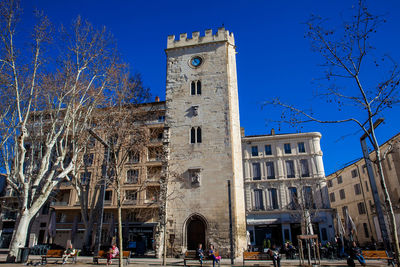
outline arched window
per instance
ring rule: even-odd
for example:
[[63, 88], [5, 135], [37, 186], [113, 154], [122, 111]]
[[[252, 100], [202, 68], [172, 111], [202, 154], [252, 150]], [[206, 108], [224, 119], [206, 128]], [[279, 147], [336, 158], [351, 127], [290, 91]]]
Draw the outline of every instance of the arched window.
[[201, 81], [199, 81], [201, 80], [197, 81], [197, 95], [201, 95]]
[[191, 95], [195, 95], [196, 93], [196, 83], [197, 82], [193, 81], [191, 83]]
[[194, 127], [192, 127], [191, 130], [190, 137], [190, 141], [192, 144], [196, 143], [196, 131]]
[[197, 129], [197, 143], [201, 143], [202, 141], [202, 134], [201, 129], [199, 126]]
[[192, 127], [190, 131], [190, 142], [191, 144], [200, 143], [202, 142], [202, 136], [201, 127]]
[[190, 89], [191, 95], [201, 95], [201, 81], [199, 80], [195, 81], [192, 81], [190, 84]]

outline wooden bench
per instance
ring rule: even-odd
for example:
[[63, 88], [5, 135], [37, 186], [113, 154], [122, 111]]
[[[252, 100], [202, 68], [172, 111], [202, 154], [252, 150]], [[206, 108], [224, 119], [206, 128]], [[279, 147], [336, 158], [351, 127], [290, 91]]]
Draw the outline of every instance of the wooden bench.
[[382, 250], [363, 250], [362, 253], [366, 261], [367, 260], [386, 260], [388, 261], [388, 265], [390, 265], [394, 266], [394, 261], [393, 257], [389, 257], [386, 251]]
[[[62, 260], [64, 252], [64, 250], [55, 249], [51, 249], [47, 251], [46, 255], [42, 255], [41, 258], [41, 263], [42, 265], [47, 264], [49, 258], [50, 259], [55, 259], [55, 263], [59, 262], [58, 261], [58, 260]], [[73, 262], [76, 263], [76, 260], [78, 252], [74, 252], [76, 253], [68, 258], [72, 259]]]
[[[193, 260], [199, 261], [200, 266], [203, 266], [203, 264], [204, 263], [200, 262], [200, 259], [197, 254], [197, 251], [186, 251], [184, 259], [184, 266], [189, 266], [185, 263], [188, 261], [195, 261]], [[205, 255], [203, 259], [203, 262], [208, 261], [212, 261], [212, 259], [206, 255], [208, 255], [205, 251]], [[217, 258], [219, 256], [219, 252], [217, 251], [215, 251], [214, 254]], [[220, 259], [218, 262], [218, 266], [220, 266]]]
[[243, 266], [245, 266], [245, 261], [253, 261], [251, 260], [258, 261], [262, 261], [271, 260], [271, 258], [269, 254], [268, 253], [260, 252], [252, 252], [244, 251], [243, 254]]
[[[103, 250], [102, 250], [100, 251], [99, 251], [98, 255], [93, 257], [93, 263], [98, 264], [99, 264], [99, 260], [105, 259], [106, 261], [107, 259], [107, 252]], [[126, 265], [128, 265], [130, 263], [131, 251], [123, 251], [123, 259], [126, 260]], [[118, 260], [120, 259], [119, 255], [114, 258], [111, 259], [113, 260]]]

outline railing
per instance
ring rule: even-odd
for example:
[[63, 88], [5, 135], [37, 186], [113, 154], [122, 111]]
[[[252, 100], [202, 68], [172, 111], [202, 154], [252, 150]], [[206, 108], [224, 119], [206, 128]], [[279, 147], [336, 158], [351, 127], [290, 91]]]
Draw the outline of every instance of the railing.
[[112, 201], [110, 200], [104, 200], [104, 205], [111, 205], [112, 203]]

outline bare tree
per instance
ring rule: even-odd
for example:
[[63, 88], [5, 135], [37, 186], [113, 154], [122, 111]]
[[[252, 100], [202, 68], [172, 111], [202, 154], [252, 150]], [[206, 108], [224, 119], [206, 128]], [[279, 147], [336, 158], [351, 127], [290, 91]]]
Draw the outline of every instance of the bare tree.
[[68, 178], [68, 174], [73, 170], [85, 142], [85, 132], [88, 124], [90, 124], [92, 111], [102, 99], [104, 90], [114, 87], [120, 68], [111, 35], [103, 28], [98, 30], [79, 18], [75, 20], [70, 30], [62, 27], [59, 31], [55, 31], [47, 17], [40, 12], [36, 12], [37, 24], [33, 27], [31, 47], [17, 45], [21, 43], [16, 34], [20, 11], [19, 2], [12, 0], [0, 1], [0, 82], [1, 90], [0, 97], [2, 101], [0, 119], [1, 164], [7, 175], [7, 183], [16, 192], [19, 202], [19, 212], [18, 225], [12, 240], [8, 257], [8, 261], [14, 261], [18, 253], [18, 248], [25, 246], [30, 222], [44, 204], [55, 187], [61, 181]]
[[[391, 227], [392, 239], [395, 246], [395, 258], [399, 265], [399, 247], [395, 217], [386, 184], [382, 167], [382, 155], [374, 127], [374, 120], [386, 111], [399, 103], [399, 69], [397, 64], [387, 55], [377, 59], [374, 49], [370, 42], [378, 27], [385, 22], [384, 17], [370, 13], [364, 0], [358, 0], [351, 13], [348, 20], [344, 20], [342, 26], [336, 29], [332, 29], [326, 24], [327, 20], [314, 15], [307, 23], [308, 30], [306, 35], [311, 41], [313, 49], [322, 56], [324, 61], [322, 67], [325, 71], [324, 79], [327, 83], [322, 83], [324, 90], [318, 95], [336, 108], [338, 119], [328, 120], [323, 119], [311, 111], [284, 102], [279, 99], [275, 99], [266, 103], [278, 106], [283, 110], [281, 122], [297, 125], [301, 123], [312, 122], [327, 124], [344, 123], [351, 122], [366, 135], [371, 144], [376, 155], [376, 164], [378, 171], [380, 183], [383, 188], [385, 203], [388, 208]], [[363, 70], [371, 67], [375, 69], [376, 77], [383, 73], [384, 78], [371, 84], [370, 77], [361, 74]]]

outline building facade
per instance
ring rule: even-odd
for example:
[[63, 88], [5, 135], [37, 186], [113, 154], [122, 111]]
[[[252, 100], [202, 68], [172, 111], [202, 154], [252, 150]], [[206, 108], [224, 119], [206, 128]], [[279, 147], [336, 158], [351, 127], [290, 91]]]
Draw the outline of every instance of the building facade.
[[[313, 226], [313, 233], [318, 235], [321, 242], [331, 241], [334, 236], [333, 213], [329, 203], [320, 143], [321, 133], [280, 134], [276, 136], [273, 130], [270, 135], [246, 136], [242, 137], [243, 164], [246, 207], [247, 229], [249, 233], [251, 245], [257, 249], [264, 247], [266, 243], [280, 245], [288, 240], [297, 245], [297, 235], [307, 232], [307, 227]], [[305, 216], [310, 213], [310, 217]]]
[[[197, 32], [192, 33], [192, 38], [188, 39], [186, 34], [180, 34], [180, 40], [176, 40], [174, 36], [169, 36], [167, 48], [166, 126], [169, 130], [168, 151], [168, 171], [169, 175], [168, 192], [171, 196], [167, 203], [167, 238], [172, 255], [180, 254], [188, 250], [195, 250], [200, 242], [207, 247], [212, 243], [225, 258], [230, 250], [230, 234], [229, 209], [230, 203], [232, 208], [232, 223], [233, 239], [236, 257], [241, 256], [246, 246], [246, 237], [245, 210], [242, 171], [241, 144], [236, 66], [236, 52], [233, 34], [221, 27], [215, 35], [208, 29], [203, 37]], [[228, 197], [228, 180], [231, 185], [231, 204]]]
[[[381, 236], [369, 179], [364, 159], [360, 159], [327, 176], [327, 182], [331, 206], [335, 209], [341, 218], [344, 226], [345, 213], [346, 209], [354, 221], [357, 229], [356, 238], [361, 245], [367, 245], [374, 242], [382, 242]], [[400, 134], [397, 134], [382, 145], [381, 148], [382, 153], [386, 155], [382, 165], [386, 183], [395, 213], [397, 223], [400, 223]], [[374, 176], [376, 183], [382, 206], [385, 206], [384, 201], [383, 192], [379, 181], [376, 164], [373, 164]], [[370, 153], [371, 162], [374, 162], [375, 158], [374, 153]], [[389, 218], [386, 218], [387, 223]]]

